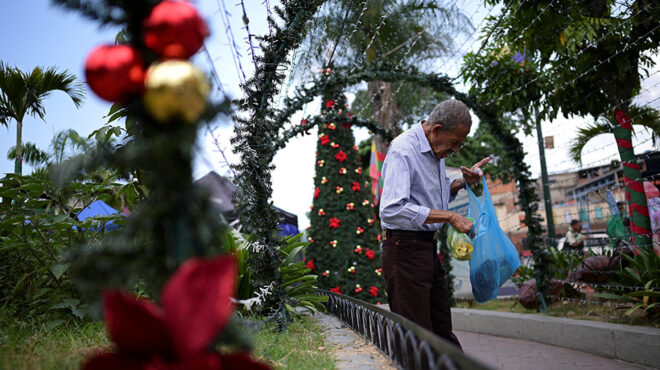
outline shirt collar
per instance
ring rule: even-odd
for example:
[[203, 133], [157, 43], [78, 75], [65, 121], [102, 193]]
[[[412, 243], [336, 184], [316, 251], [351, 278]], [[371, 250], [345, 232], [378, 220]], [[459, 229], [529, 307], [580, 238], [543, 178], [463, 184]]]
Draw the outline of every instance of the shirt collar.
[[428, 140], [424, 132], [423, 125], [422, 121], [420, 123], [414, 126], [414, 131], [416, 135], [420, 145], [420, 152], [424, 153], [427, 152], [431, 151], [431, 148]]

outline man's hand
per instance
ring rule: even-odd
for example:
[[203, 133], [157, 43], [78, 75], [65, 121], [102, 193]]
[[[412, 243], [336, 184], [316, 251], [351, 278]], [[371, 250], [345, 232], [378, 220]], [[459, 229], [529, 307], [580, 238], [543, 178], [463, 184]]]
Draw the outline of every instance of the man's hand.
[[472, 228], [474, 224], [473, 221], [470, 220], [457, 213], [453, 213], [449, 221], [450, 225], [460, 232], [464, 233], [468, 233]]
[[490, 157], [486, 157], [478, 162], [470, 168], [464, 167], [466, 166], [461, 166], [461, 170], [463, 174], [463, 177], [468, 186], [472, 186], [479, 181], [483, 174], [480, 168], [486, 164], [490, 161]]

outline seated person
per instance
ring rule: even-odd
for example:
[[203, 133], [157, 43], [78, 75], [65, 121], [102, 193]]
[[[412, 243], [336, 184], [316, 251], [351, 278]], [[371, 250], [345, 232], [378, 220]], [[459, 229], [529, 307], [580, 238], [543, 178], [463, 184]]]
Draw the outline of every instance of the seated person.
[[567, 252], [572, 251], [581, 252], [584, 246], [584, 241], [589, 237], [581, 234], [582, 228], [581, 222], [578, 220], [572, 220], [570, 224], [570, 228], [566, 235], [563, 250]]

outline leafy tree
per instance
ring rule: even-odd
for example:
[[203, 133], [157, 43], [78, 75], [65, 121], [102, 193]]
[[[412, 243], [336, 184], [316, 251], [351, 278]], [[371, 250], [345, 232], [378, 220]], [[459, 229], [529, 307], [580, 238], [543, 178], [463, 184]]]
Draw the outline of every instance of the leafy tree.
[[[472, 92], [477, 93], [488, 103], [494, 105], [502, 112], [517, 112], [527, 117], [531, 116], [532, 107], [540, 107], [538, 118], [555, 118], [558, 114], [602, 117], [614, 121], [614, 113], [618, 111], [617, 126], [613, 131], [621, 143], [630, 141], [632, 132], [624, 114], [629, 113], [632, 100], [639, 92], [642, 78], [654, 64], [652, 55], [657, 54], [660, 43], [660, 25], [656, 22], [660, 15], [660, 3], [643, 0], [625, 2], [596, 0], [584, 1], [579, 0], [555, 2], [514, 0], [507, 3], [503, 13], [488, 20], [486, 41], [482, 49], [485, 53], [470, 53], [465, 57], [464, 77], [472, 86]], [[632, 217], [633, 232], [641, 234], [643, 229], [651, 229], [648, 217], [636, 211]], [[629, 188], [628, 192], [633, 202], [642, 206], [646, 205], [644, 193]], [[634, 153], [632, 149], [619, 145], [622, 161], [634, 161]], [[511, 50], [524, 54], [523, 63], [501, 57]], [[626, 176], [632, 179], [639, 178], [639, 169], [625, 167]], [[491, 5], [506, 2], [498, 0], [486, 0]], [[645, 245], [649, 239], [640, 236], [640, 242]]]
[[[44, 151], [38, 148], [34, 143], [28, 142], [23, 143], [22, 150], [23, 160], [29, 164], [36, 166], [57, 164], [60, 163], [68, 157], [72, 155], [88, 152], [94, 147], [93, 139], [80, 136], [75, 130], [69, 129], [58, 132], [51, 141], [50, 146], [50, 151]], [[8, 155], [8, 159], [18, 159], [18, 154], [15, 146], [10, 148]], [[66, 151], [71, 150], [71, 152]]]
[[17, 129], [17, 137], [15, 149], [15, 173], [22, 174], [22, 138], [23, 122], [26, 115], [30, 115], [45, 119], [44, 99], [53, 91], [60, 90], [66, 93], [78, 108], [82, 102], [83, 94], [82, 84], [78, 83], [74, 75], [67, 72], [58, 72], [54, 66], [46, 69], [36, 66], [30, 73], [24, 72], [15, 67], [9, 67], [0, 61], [0, 124], [8, 126], [11, 121], [16, 121]]
[[[392, 65], [429, 65], [450, 50], [455, 33], [471, 26], [468, 18], [453, 7], [448, 8], [442, 1], [428, 0], [388, 0], [384, 1], [368, 0], [336, 0], [329, 3], [328, 11], [320, 17], [318, 22], [327, 26], [318, 28], [311, 35], [311, 40], [320, 39], [328, 42], [319, 42], [315, 51], [320, 61], [326, 61], [337, 55], [335, 63], [340, 65], [369, 64], [376, 62], [388, 62]], [[423, 106], [429, 99], [423, 99], [413, 102], [406, 101], [406, 109], [402, 111], [400, 105], [403, 96], [410, 96], [403, 93], [395, 97], [395, 92], [399, 90], [407, 91], [417, 89], [411, 84], [401, 84], [394, 89], [392, 82], [376, 81], [368, 81], [367, 92], [361, 92], [365, 98], [358, 100], [359, 105], [353, 105], [365, 116], [374, 119], [391, 132], [400, 132], [401, 128], [400, 121], [416, 106]], [[380, 135], [375, 136], [378, 152], [387, 153], [387, 145]], [[426, 90], [424, 95], [416, 91], [417, 96], [431, 96], [430, 90]], [[336, 49], [327, 49], [328, 43]]]

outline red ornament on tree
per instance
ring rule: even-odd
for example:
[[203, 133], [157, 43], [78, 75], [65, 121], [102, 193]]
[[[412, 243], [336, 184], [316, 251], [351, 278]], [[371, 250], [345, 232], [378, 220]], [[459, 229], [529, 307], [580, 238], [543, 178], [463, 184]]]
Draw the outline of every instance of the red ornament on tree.
[[332, 100], [326, 100], [325, 105], [326, 108], [331, 108], [329, 109], [333, 108], [336, 103], [336, 101]]
[[314, 270], [315, 267], [314, 266], [313, 259], [309, 259], [311, 260], [307, 262], [305, 266], [309, 269], [312, 270]]
[[341, 294], [343, 293], [340, 290], [340, 286], [338, 286], [334, 288], [330, 288], [330, 291], [334, 293]]
[[314, 198], [318, 198], [320, 197], [321, 189], [318, 187], [317, 187], [314, 192]]
[[302, 119], [300, 123], [302, 125], [300, 126], [305, 126], [307, 124], [307, 120], [306, 119]]
[[360, 186], [359, 182], [352, 182], [352, 190], [358, 192], [356, 191], [360, 191]]
[[335, 158], [340, 162], [342, 162], [346, 160], [347, 159], [347, 155], [341, 149], [336, 155], [335, 153]]
[[327, 134], [322, 136], [321, 135], [320, 140], [322, 145], [327, 145], [330, 141], [330, 139], [328, 135]]
[[373, 297], [377, 297], [378, 295], [379, 290], [378, 287], [372, 286], [369, 289], [369, 295], [370, 293]]
[[332, 217], [329, 222], [329, 228], [339, 228], [340, 226], [340, 221], [338, 218]]
[[188, 59], [199, 50], [209, 33], [206, 25], [193, 6], [187, 2], [166, 0], [155, 6], [150, 14], [143, 23], [145, 45], [163, 58], [178, 59]]
[[124, 45], [105, 45], [93, 49], [86, 60], [85, 71], [86, 80], [92, 90], [100, 97], [108, 101], [121, 103], [126, 102], [133, 96], [141, 94], [144, 89], [144, 80], [145, 76], [144, 63], [138, 51], [130, 46]]
[[358, 226], [356, 229], [356, 234], [358, 234], [358, 235], [363, 233], [364, 231], [364, 229]]
[[363, 289], [362, 288], [359, 284], [356, 284], [356, 288], [355, 291], [356, 293], [360, 293]]
[[372, 250], [368, 248], [366, 248], [365, 251], [365, 256], [371, 260], [373, 260], [375, 257], [375, 252]]

